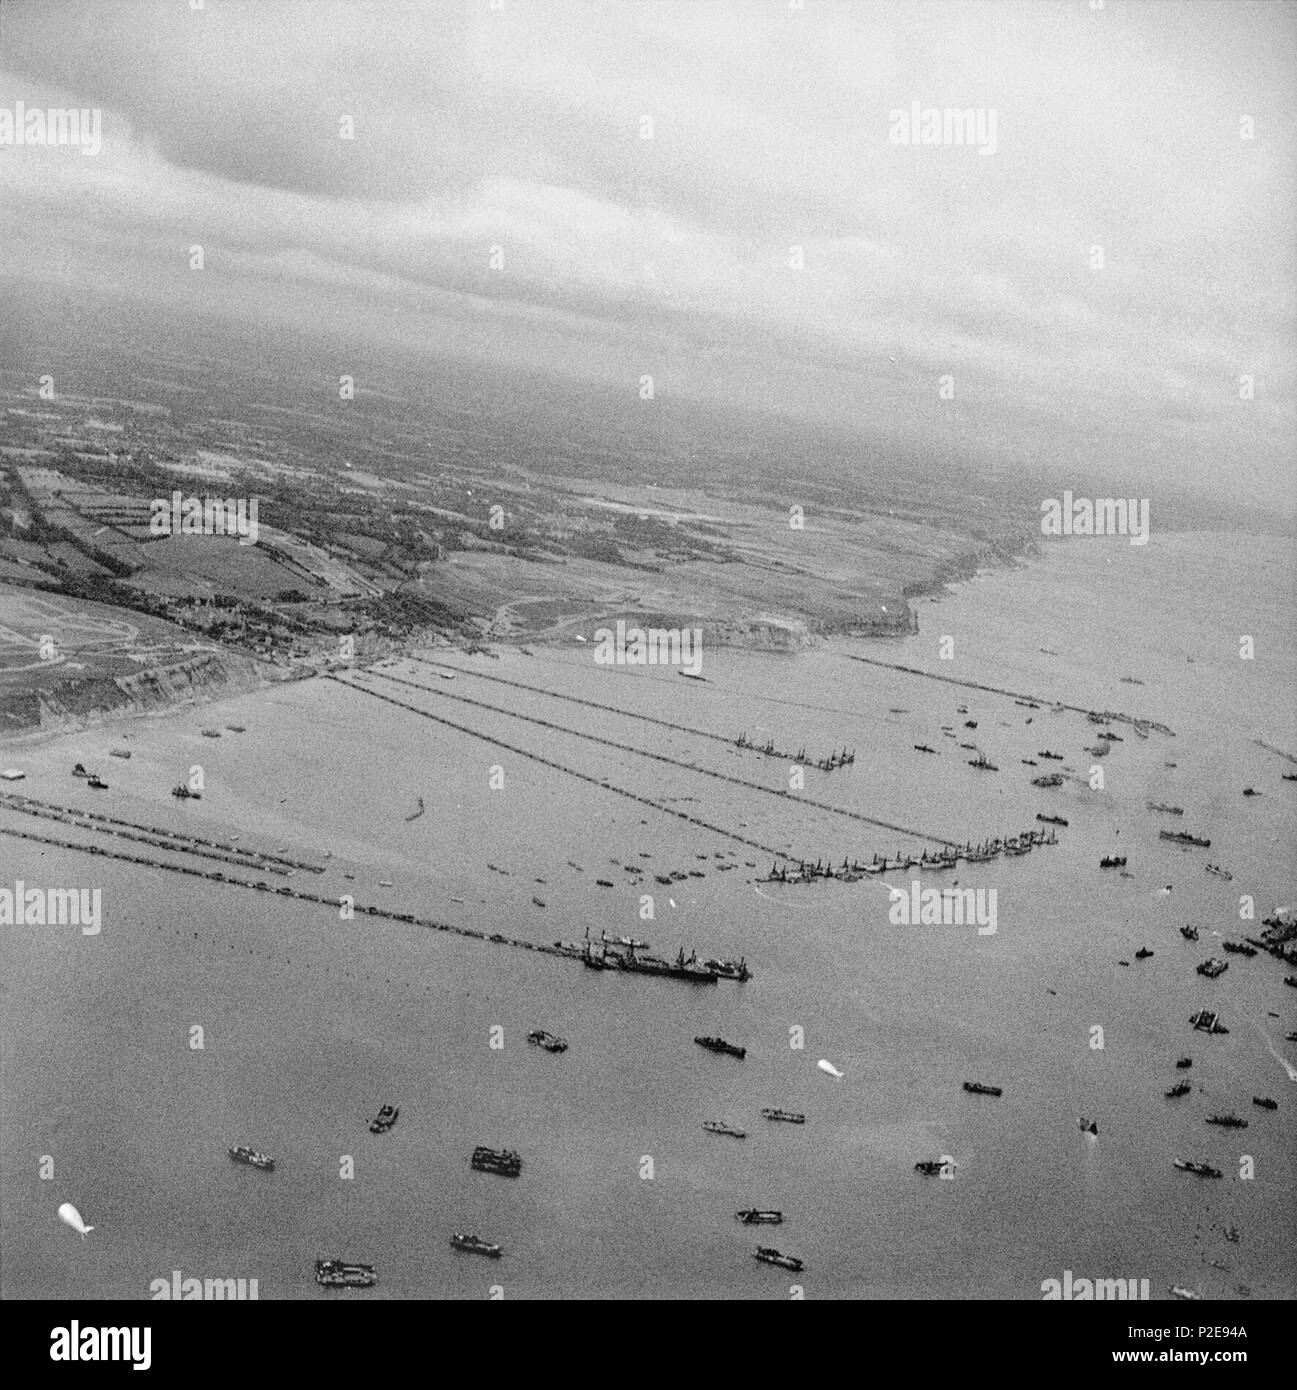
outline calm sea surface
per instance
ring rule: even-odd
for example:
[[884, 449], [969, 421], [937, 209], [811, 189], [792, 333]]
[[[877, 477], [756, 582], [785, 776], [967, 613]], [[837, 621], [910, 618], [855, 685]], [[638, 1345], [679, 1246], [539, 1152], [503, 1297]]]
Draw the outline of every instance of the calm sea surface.
[[[3, 1295], [141, 1299], [157, 1276], [256, 1277], [263, 1297], [504, 1297], [787, 1297], [794, 1281], [811, 1297], [1032, 1297], [1062, 1272], [1191, 1286], [1208, 1297], [1280, 1298], [1297, 1294], [1297, 1092], [1279, 1058], [1297, 1062], [1295, 992], [1278, 961], [1236, 957], [1217, 982], [1193, 972], [1223, 939], [1259, 928], [1238, 920], [1243, 893], [1262, 915], [1297, 898], [1293, 765], [1253, 740], [1297, 753], [1294, 554], [1271, 538], [1155, 536], [1145, 549], [1099, 539], [1058, 545], [1024, 568], [988, 573], [920, 609], [919, 636], [782, 657], [707, 649], [703, 685], [664, 671], [598, 668], [580, 647], [451, 659], [464, 673], [451, 683], [413, 662], [391, 668], [426, 692], [367, 677], [377, 689], [485, 735], [480, 739], [322, 680], [8, 751], [29, 796], [294, 854], [328, 866], [289, 883], [543, 943], [606, 931], [647, 937], [661, 954], [747, 955], [755, 978], [710, 988], [588, 971], [563, 960], [382, 921], [0, 836], [0, 882], [101, 888], [104, 929], [3, 928]], [[788, 788], [788, 764], [685, 733], [475, 678], [478, 671], [732, 737], [740, 731], [789, 751], [855, 748], [854, 768], [806, 775], [805, 796], [958, 841], [1019, 831], [1043, 811], [1068, 818], [1059, 846], [921, 881], [997, 890], [998, 928], [892, 926], [885, 883], [760, 885], [771, 856], [501, 748], [498, 739], [770, 847], [860, 859], [917, 843], [903, 835], [463, 702], [465, 697], [776, 789]], [[850, 661], [851, 653], [1170, 725], [1174, 738], [1118, 726], [1102, 788], [1032, 789], [1026, 760], [1047, 746], [1088, 777], [1095, 730], [1083, 717]], [[312, 1283], [313, 1258], [328, 1253], [375, 1263], [382, 1282], [368, 1294], [328, 1295]], [[477, 1143], [521, 1151], [519, 1181], [472, 1172], [467, 1159]], [[151, 852], [0, 810], [0, 825]], [[502, 1243], [506, 1257], [491, 1263], [450, 1249], [456, 1228]], [[807, 1262], [799, 1277], [753, 1261], [756, 1244], [772, 1243]], [[179, 804], [167, 791], [197, 763], [207, 778], [202, 802]], [[733, 1213], [749, 1204], [783, 1209], [783, 1227], [743, 1229]], [[749, 1048], [742, 1062], [698, 1049], [694, 1034], [718, 1033]], [[273, 1175], [231, 1164], [234, 1142], [275, 1154]], [[1163, 825], [1211, 837], [1211, 850], [1182, 851], [1157, 839]], [[1186, 1020], [1202, 1005], [1221, 1009], [1229, 1035], [1195, 1034]], [[98, 1228], [84, 1242], [55, 1218], [68, 1199]], [[525, 1043], [535, 1026], [563, 1034], [571, 1048], [553, 1057]], [[112, 786], [97, 796], [67, 774], [77, 759], [101, 771]], [[386, 1100], [403, 1108], [391, 1134], [371, 1137], [366, 1122]], [[1208, 1160], [1226, 1172], [1219, 1183], [1175, 1171], [1174, 1157]], [[955, 1179], [922, 1179], [913, 1163], [949, 1154]], [[804, 1127], [762, 1121], [763, 1105], [805, 1111]], [[964, 1094], [966, 1077], [1003, 1086], [1001, 1100]], [[1233, 1108], [1250, 1127], [1226, 1132], [1203, 1120]], [[706, 1118], [747, 1129], [745, 1141], [703, 1133]], [[972, 770], [962, 740], [985, 751], [1000, 773]], [[1113, 851], [1129, 856], [1129, 878], [1096, 867]], [[1148, 799], [1184, 806], [1183, 819], [1149, 813]], [[1180, 1101], [1162, 1095], [1183, 1074], [1196, 1088]]]

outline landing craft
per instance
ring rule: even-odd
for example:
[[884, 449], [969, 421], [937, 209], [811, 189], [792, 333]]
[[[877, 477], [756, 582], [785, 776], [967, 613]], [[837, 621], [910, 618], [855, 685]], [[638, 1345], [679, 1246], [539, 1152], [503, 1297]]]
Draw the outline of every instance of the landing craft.
[[833, 1064], [826, 1060], [822, 1059], [817, 1064], [819, 1069], [836, 1078], [840, 1079], [844, 1077], [844, 1073], [836, 1068]]
[[58, 1215], [61, 1220], [80, 1234], [83, 1238], [96, 1227], [92, 1225], [87, 1225], [74, 1205], [66, 1202], [58, 1208]]

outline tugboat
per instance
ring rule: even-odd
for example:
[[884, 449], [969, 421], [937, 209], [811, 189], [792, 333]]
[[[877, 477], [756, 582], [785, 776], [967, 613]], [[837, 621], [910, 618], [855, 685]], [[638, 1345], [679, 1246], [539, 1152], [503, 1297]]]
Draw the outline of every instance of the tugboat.
[[746, 1055], [746, 1048], [732, 1044], [718, 1037], [705, 1036], [697, 1036], [694, 1040], [697, 1045], [714, 1052], [733, 1056], [742, 1060]]
[[315, 1277], [317, 1284], [326, 1287], [372, 1287], [378, 1282], [376, 1271], [372, 1265], [361, 1263], [348, 1263], [336, 1258], [316, 1259], [315, 1266]]
[[1243, 789], [1242, 795], [1246, 797], [1256, 797], [1263, 794], [1251, 787], [1247, 787]]
[[560, 1053], [567, 1050], [568, 1045], [567, 1041], [544, 1030], [534, 1030], [528, 1033], [527, 1038], [530, 1043], [552, 1053]]
[[1159, 830], [1159, 838], [1166, 841], [1193, 847], [1210, 847], [1211, 839], [1195, 836], [1187, 832]]
[[915, 1164], [915, 1170], [926, 1176], [940, 1176], [943, 1170], [943, 1163], [939, 1160], [932, 1160], [930, 1161], [920, 1161]]
[[761, 1115], [768, 1120], [799, 1124], [805, 1124], [805, 1114], [789, 1111], [778, 1108], [762, 1108]]
[[276, 1160], [245, 1145], [231, 1147], [228, 1151], [229, 1155], [232, 1160], [267, 1171], [274, 1171]]
[[1277, 1110], [1278, 1106], [1276, 1101], [1268, 1097], [1253, 1096], [1253, 1104], [1261, 1108], [1268, 1110]]
[[746, 1225], [765, 1224], [783, 1224], [783, 1213], [777, 1210], [743, 1209], [736, 1213], [736, 1218]]
[[803, 1261], [798, 1258], [783, 1254], [776, 1249], [768, 1247], [758, 1247], [754, 1257], [759, 1261], [778, 1266], [794, 1272], [800, 1272], [804, 1267]]
[[1167, 1098], [1177, 1098], [1190, 1092], [1192, 1086], [1187, 1082], [1181, 1082], [1176, 1084], [1165, 1093]]
[[474, 1149], [471, 1159], [471, 1166], [476, 1170], [495, 1173], [502, 1176], [517, 1177], [521, 1174], [522, 1158], [516, 1152], [506, 1150], [496, 1151], [484, 1146], [478, 1146]]
[[703, 1123], [704, 1130], [710, 1133], [739, 1138], [746, 1138], [746, 1132], [721, 1121], [710, 1120]]
[[1191, 1172], [1203, 1177], [1220, 1179], [1223, 1175], [1221, 1171], [1207, 1164], [1178, 1159], [1173, 1162], [1177, 1169]]
[[186, 784], [182, 783], [174, 787], [171, 792], [172, 796], [180, 799], [201, 799], [201, 793], [192, 792]]
[[1213, 1115], [1206, 1118], [1207, 1123], [1226, 1128], [1240, 1128], [1247, 1127], [1248, 1122], [1230, 1113], [1220, 1115]]
[[1149, 958], [1153, 956], [1154, 952], [1147, 948], [1140, 948], [1135, 954], [1135, 958], [1140, 960]]
[[975, 1082], [963, 1081], [963, 1089], [968, 1092], [998, 1097], [1002, 1095], [1002, 1088]]
[[87, 780], [87, 786], [96, 789], [108, 789], [108, 784], [100, 777], [96, 774], [89, 776]]
[[369, 1124], [369, 1129], [372, 1134], [382, 1134], [388, 1132], [395, 1125], [400, 1113], [399, 1108], [384, 1104], [373, 1121]]
[[1180, 934], [1187, 940], [1196, 942], [1199, 938], [1197, 929], [1189, 924], [1180, 929]]
[[500, 1258], [503, 1250], [499, 1244], [488, 1242], [473, 1234], [467, 1234], [456, 1232], [450, 1236], [450, 1242], [454, 1248], [486, 1256], [492, 1258]]
[[1208, 978], [1216, 978], [1228, 969], [1228, 963], [1218, 958], [1213, 957], [1203, 962], [1196, 967], [1196, 972]]

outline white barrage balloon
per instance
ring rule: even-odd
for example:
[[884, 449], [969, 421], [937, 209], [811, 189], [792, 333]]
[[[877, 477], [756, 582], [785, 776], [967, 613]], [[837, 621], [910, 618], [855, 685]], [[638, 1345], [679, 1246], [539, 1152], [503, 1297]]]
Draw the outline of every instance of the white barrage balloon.
[[822, 1059], [817, 1064], [819, 1069], [834, 1077], [839, 1079], [843, 1078], [844, 1073], [836, 1068], [833, 1064], [826, 1060]]
[[65, 1202], [58, 1208], [58, 1215], [61, 1220], [75, 1230], [83, 1237], [96, 1228], [92, 1225], [87, 1225], [78, 1210], [73, 1204]]

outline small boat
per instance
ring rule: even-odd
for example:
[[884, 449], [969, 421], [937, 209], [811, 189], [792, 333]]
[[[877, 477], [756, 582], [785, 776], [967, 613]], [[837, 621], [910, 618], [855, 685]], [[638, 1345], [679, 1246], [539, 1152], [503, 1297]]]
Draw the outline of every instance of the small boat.
[[408, 823], [420, 818], [425, 812], [425, 805], [423, 797], [417, 797], [417, 808], [411, 813], [405, 817], [405, 821]]
[[129, 760], [133, 754], [130, 750], [122, 749], [110, 749], [110, 756], [125, 760]]
[[228, 724], [226, 727], [227, 730], [238, 733], [246, 732], [246, 727], [238, 724]]
[[89, 775], [83, 763], [76, 762], [72, 770], [72, 776], [86, 779]]
[[1190, 924], [1180, 928], [1180, 934], [1187, 940], [1192, 941], [1196, 941], [1200, 938], [1197, 929]]
[[1173, 1162], [1177, 1169], [1194, 1173], [1200, 1176], [1219, 1179], [1223, 1176], [1220, 1170], [1207, 1164], [1178, 1159]]
[[232, 1147], [228, 1150], [229, 1156], [232, 1160], [267, 1171], [274, 1171], [276, 1160], [247, 1146], [240, 1145]]
[[438, 673], [443, 680], [454, 680], [456, 677], [455, 673], [447, 671], [442, 671]]
[[1097, 1137], [1097, 1122], [1093, 1121], [1088, 1121], [1083, 1117], [1078, 1117], [1078, 1127], [1081, 1132]]
[[768, 1120], [799, 1124], [805, 1124], [805, 1114], [793, 1112], [778, 1108], [762, 1108], [761, 1115]]
[[87, 786], [96, 789], [108, 789], [108, 784], [96, 774], [88, 777]]
[[758, 1247], [754, 1257], [759, 1261], [778, 1266], [794, 1272], [800, 1272], [804, 1267], [803, 1261], [798, 1258], [784, 1254], [773, 1248], [767, 1247]]
[[1243, 789], [1242, 795], [1246, 797], [1255, 797], [1263, 795], [1252, 787], [1247, 787]]
[[1192, 1086], [1187, 1082], [1180, 1082], [1165, 1092], [1166, 1098], [1177, 1098], [1190, 1092]]
[[1210, 863], [1206, 865], [1206, 872], [1213, 875], [1221, 878], [1226, 881], [1232, 881], [1233, 875], [1218, 865]]
[[777, 1210], [749, 1209], [741, 1209], [736, 1214], [736, 1218], [746, 1225], [763, 1224], [782, 1224], [784, 1218], [782, 1212]]
[[739, 1138], [746, 1138], [746, 1132], [722, 1121], [710, 1120], [703, 1122], [703, 1129], [710, 1133]]
[[400, 1112], [399, 1108], [384, 1104], [373, 1121], [369, 1125], [370, 1132], [374, 1134], [382, 1134], [388, 1132], [396, 1123]]
[[963, 1089], [968, 1092], [998, 1097], [1002, 1095], [1002, 1088], [975, 1082], [963, 1081]]
[[1193, 1291], [1183, 1286], [1169, 1286], [1169, 1293], [1175, 1298], [1180, 1300], [1191, 1301], [1200, 1300], [1200, 1295]]
[[492, 1258], [499, 1258], [502, 1254], [502, 1249], [499, 1244], [488, 1242], [473, 1234], [467, 1234], [455, 1232], [450, 1236], [450, 1243], [455, 1248], [469, 1252], [483, 1255]]
[[532, 1030], [527, 1035], [528, 1041], [534, 1045], [552, 1053], [560, 1053], [568, 1049], [567, 1041], [544, 1030]]
[[746, 1048], [732, 1044], [718, 1037], [705, 1036], [699, 1036], [694, 1039], [696, 1044], [706, 1049], [717, 1053], [730, 1055], [743, 1060], [746, 1055]]
[[220, 731], [212, 729], [205, 729], [201, 731], [202, 736], [213, 739], [219, 739], [221, 735]]
[[1265, 1097], [1253, 1096], [1253, 1104], [1261, 1108], [1268, 1110], [1278, 1110], [1277, 1102], [1271, 1098]]
[[945, 1166], [941, 1160], [916, 1161], [915, 1170], [926, 1176], [940, 1176]]
[[1206, 1118], [1206, 1123], [1225, 1128], [1240, 1128], [1247, 1127], [1247, 1121], [1230, 1113], [1213, 1115]]
[[316, 1259], [315, 1266], [315, 1277], [317, 1284], [326, 1287], [371, 1287], [377, 1283], [377, 1275], [373, 1265], [347, 1262], [334, 1258]]
[[1135, 952], [1135, 958], [1140, 960], [1149, 958], [1153, 956], [1154, 952], [1147, 948], [1141, 948]]
[[1228, 963], [1218, 958], [1213, 957], [1203, 962], [1196, 967], [1196, 972], [1208, 978], [1216, 978], [1228, 969]]

